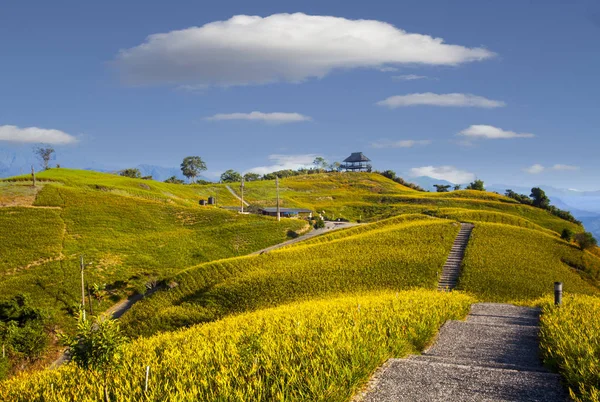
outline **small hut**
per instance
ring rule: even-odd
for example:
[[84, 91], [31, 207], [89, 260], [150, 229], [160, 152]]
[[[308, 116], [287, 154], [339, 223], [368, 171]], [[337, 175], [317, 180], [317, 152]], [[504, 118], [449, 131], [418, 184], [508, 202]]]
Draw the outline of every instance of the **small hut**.
[[343, 162], [341, 168], [347, 171], [369, 171], [372, 166], [368, 163], [372, 161], [361, 152], [354, 152], [347, 158]]

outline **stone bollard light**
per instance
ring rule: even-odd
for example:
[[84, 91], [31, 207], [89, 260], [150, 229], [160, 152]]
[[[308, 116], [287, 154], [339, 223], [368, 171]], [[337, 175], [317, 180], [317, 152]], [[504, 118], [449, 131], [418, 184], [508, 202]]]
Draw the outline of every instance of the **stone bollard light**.
[[562, 300], [563, 286], [562, 282], [555, 282], [554, 285], [554, 299], [555, 305], [559, 306], [560, 305], [562, 304]]

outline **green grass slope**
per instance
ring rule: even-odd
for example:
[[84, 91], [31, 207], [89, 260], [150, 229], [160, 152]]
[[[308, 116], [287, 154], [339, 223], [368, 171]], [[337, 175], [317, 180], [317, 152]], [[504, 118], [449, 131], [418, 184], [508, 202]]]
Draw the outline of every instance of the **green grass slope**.
[[598, 294], [598, 286], [600, 278], [600, 258], [586, 251], [581, 251], [573, 245], [541, 231], [494, 223], [476, 223], [464, 259], [458, 288], [473, 294], [485, 301], [504, 302], [521, 302], [532, 301], [553, 292], [553, 282], [559, 281], [564, 283], [564, 292], [571, 293]]
[[180, 285], [175, 288], [158, 292], [134, 306], [123, 318], [125, 325], [131, 335], [150, 334], [160, 330], [172, 330], [180, 327], [217, 319], [226, 315], [275, 306], [297, 300], [359, 291], [396, 290], [413, 287], [436, 288], [439, 273], [449, 252], [459, 228], [457, 224], [449, 221], [421, 216], [421, 219], [393, 219], [383, 224], [374, 224], [328, 235], [325, 239], [314, 240], [261, 255], [257, 255], [209, 263], [184, 271], [174, 279]]

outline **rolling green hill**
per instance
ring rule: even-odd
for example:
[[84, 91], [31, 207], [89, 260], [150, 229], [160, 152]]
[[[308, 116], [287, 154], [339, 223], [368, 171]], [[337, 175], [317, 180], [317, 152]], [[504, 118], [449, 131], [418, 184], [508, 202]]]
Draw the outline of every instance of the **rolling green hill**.
[[[457, 295], [456, 311], [445, 311], [443, 317], [464, 316], [464, 300], [534, 303], [551, 293], [553, 281], [562, 281], [568, 294], [600, 295], [600, 254], [597, 248], [585, 252], [559, 237], [563, 229], [581, 232], [583, 227], [536, 208], [495, 193], [472, 191], [441, 193], [418, 192], [375, 173], [332, 173], [290, 177], [280, 180], [281, 206], [308, 208], [327, 217], [361, 221], [362, 225], [321, 235], [262, 254], [249, 254], [294, 237], [310, 228], [307, 222], [299, 219], [276, 219], [259, 215], [242, 215], [228, 209], [198, 206], [198, 199], [217, 195], [219, 206], [236, 207], [240, 202], [223, 184], [195, 185], [168, 184], [101, 173], [63, 169], [54, 169], [40, 173], [38, 187], [33, 188], [25, 175], [0, 182], [0, 303], [24, 292], [47, 314], [49, 326], [70, 330], [81, 299], [78, 257], [84, 254], [87, 265], [85, 274], [95, 312], [103, 311], [125, 297], [157, 283], [168, 284], [137, 303], [120, 319], [121, 326], [140, 348], [151, 348], [155, 345], [180, 345], [182, 334], [220, 342], [211, 328], [224, 328], [233, 323], [241, 338], [227, 341], [242, 343], [241, 349], [257, 346], [245, 336], [261, 336], [250, 322], [256, 317], [270, 317], [272, 310], [298, 314], [317, 300], [333, 311], [327, 300], [363, 297], [388, 298], [415, 288], [419, 297], [439, 302], [433, 292], [460, 226], [458, 222], [472, 222], [476, 225], [467, 248], [458, 288], [469, 296]], [[275, 181], [246, 182], [245, 198], [255, 208], [276, 205]], [[69, 368], [57, 374], [42, 374], [34, 395], [46, 395], [47, 386], [79, 374]], [[287, 322], [278, 327], [281, 337], [268, 338], [272, 345], [298, 345]], [[391, 335], [378, 335], [360, 346], [366, 350], [380, 342], [390, 342]], [[441, 318], [427, 323], [424, 339], [430, 339], [439, 326]], [[332, 327], [347, 325], [347, 319], [339, 315], [321, 334], [328, 337]], [[31, 395], [14, 382], [6, 395]], [[179, 352], [178, 359], [205, 359], [190, 352]], [[365, 379], [364, 371], [352, 380], [350, 390]], [[130, 356], [141, 356], [134, 346], [127, 346]], [[175, 372], [176, 381], [187, 384], [182, 372]], [[121, 372], [114, 381], [122, 381], [129, 374]], [[170, 378], [165, 371], [163, 380], [168, 384]], [[421, 311], [423, 321], [432, 318]], [[388, 348], [381, 356], [390, 356]], [[85, 386], [75, 392], [87, 392]]]

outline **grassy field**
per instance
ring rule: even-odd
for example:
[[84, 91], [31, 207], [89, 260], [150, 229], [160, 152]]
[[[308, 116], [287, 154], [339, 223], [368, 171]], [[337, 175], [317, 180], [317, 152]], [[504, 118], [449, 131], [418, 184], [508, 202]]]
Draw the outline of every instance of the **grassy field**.
[[597, 294], [600, 277], [600, 258], [588, 252], [581, 251], [573, 245], [541, 231], [493, 223], [477, 223], [473, 231], [466, 253], [458, 286], [459, 289], [472, 293], [482, 300], [498, 302], [521, 302], [536, 299], [553, 291], [553, 283], [558, 280], [564, 283], [565, 292], [574, 293]]
[[[400, 357], [422, 350], [446, 320], [465, 317], [473, 298], [457, 293], [451, 294], [421, 290], [399, 293], [389, 292], [299, 303], [228, 318], [221, 321], [135, 341], [123, 350], [122, 365], [108, 380], [110, 393], [115, 400], [123, 401], [206, 400], [233, 401], [346, 401], [366, 382], [373, 371], [390, 357]], [[98, 374], [69, 365], [58, 370], [25, 375], [6, 382], [0, 389], [0, 399], [13, 401], [46, 401], [97, 400], [102, 398], [103, 382]], [[146, 365], [151, 366], [148, 393], [142, 392]]]
[[[169, 278], [185, 268], [209, 261], [243, 255], [286, 240], [293, 231], [305, 229], [306, 222], [286, 219], [279, 223], [272, 218], [250, 215], [242, 215], [218, 208], [198, 206], [194, 200], [201, 196], [195, 186], [173, 185], [92, 172], [53, 169], [37, 175], [42, 182], [36, 191], [36, 199], [28, 199], [28, 206], [0, 208], [0, 276], [0, 298], [7, 299], [19, 293], [29, 293], [52, 317], [51, 321], [60, 324], [65, 322], [66, 316], [76, 310], [80, 300], [79, 269], [79, 255], [85, 255], [85, 261], [92, 264], [86, 270], [86, 279], [90, 285], [97, 284], [106, 288], [106, 297], [94, 301], [97, 311], [105, 309], [117, 300], [134, 291], [144, 291], [146, 284]], [[0, 191], [5, 200], [15, 199], [15, 188], [32, 188], [21, 182], [1, 182]], [[142, 189], [139, 184], [153, 186], [150, 190]]]
[[556, 307], [549, 302], [544, 304], [542, 312], [540, 337], [542, 350], [546, 363], [560, 372], [569, 387], [572, 398], [577, 401], [595, 402], [600, 400], [600, 297], [594, 297], [577, 295], [564, 297], [562, 306]]
[[181, 327], [217, 319], [226, 315], [275, 306], [293, 301], [352, 292], [392, 289], [396, 290], [414, 287], [435, 288], [442, 267], [459, 228], [458, 224], [421, 215], [421, 219], [397, 219], [334, 233], [266, 254], [212, 262], [187, 270], [173, 279], [180, 285], [173, 289], [158, 292], [151, 297], [137, 304], [123, 318], [123, 323], [131, 335], [149, 335], [161, 330], [171, 330]]

